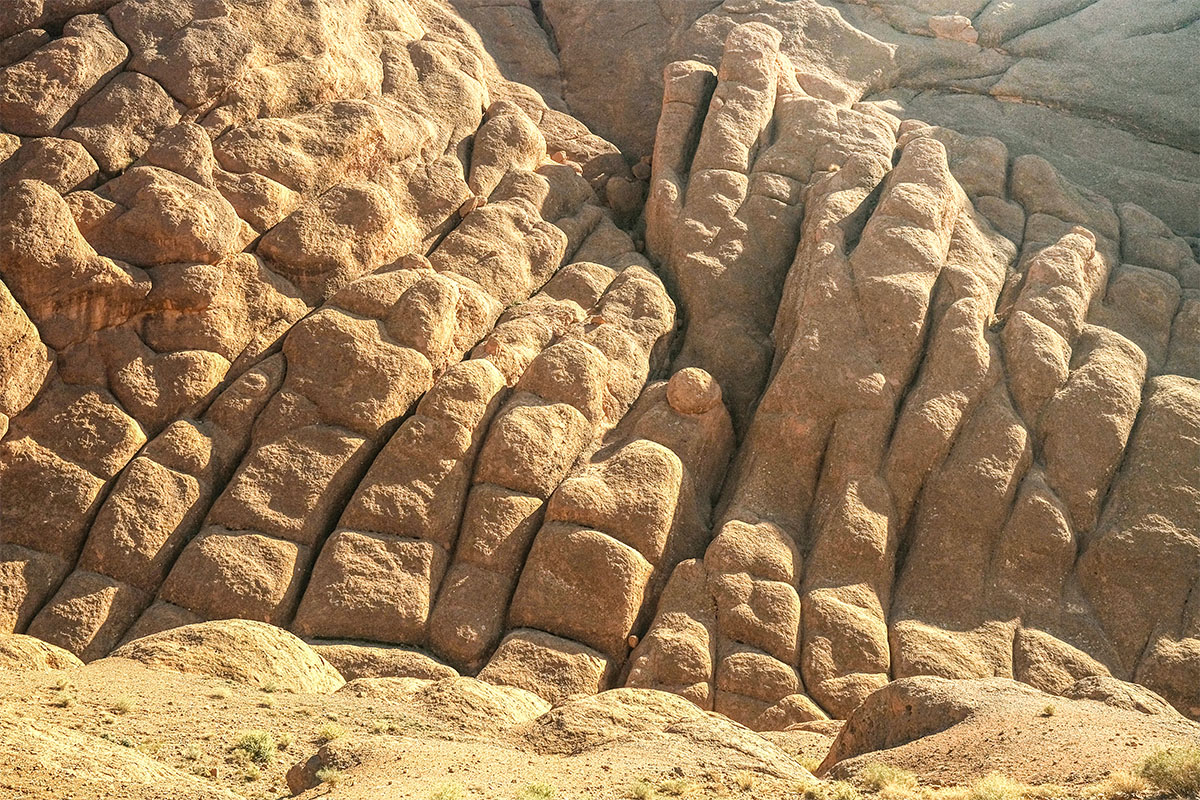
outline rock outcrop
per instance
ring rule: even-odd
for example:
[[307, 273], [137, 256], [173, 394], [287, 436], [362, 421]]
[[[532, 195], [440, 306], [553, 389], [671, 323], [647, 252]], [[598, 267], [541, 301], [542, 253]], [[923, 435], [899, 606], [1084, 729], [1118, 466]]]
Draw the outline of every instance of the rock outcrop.
[[[817, 773], [834, 778], [851, 778], [870, 764], [880, 763], [915, 771], [924, 782], [947, 785], [969, 782], [996, 772], [1030, 784], [1095, 784], [1111, 772], [1113, 763], [1134, 763], [1159, 748], [1198, 736], [1198, 728], [1150, 691], [1109, 679], [1084, 678], [1063, 697], [1052, 697], [1020, 683], [998, 678], [953, 681], [928, 676], [900, 679], [869, 696], [848, 718]], [[1075, 747], [1067, 730], [1090, 731], [1087, 747]]]
[[[287, 3], [280, 0], [30, 0], [0, 25], [0, 632], [27, 634], [90, 662], [110, 655], [313, 692], [349, 685], [417, 702], [413, 680], [484, 680], [534, 718], [550, 703], [600, 719], [650, 688], [675, 694], [674, 723], [711, 710], [760, 731], [851, 718], [896, 679], [1007, 680], [1140, 714], [1163, 704], [1200, 719], [1200, 217], [1200, 128], [1179, 114], [1199, 80], [1171, 100], [1157, 71], [1121, 72], [1150, 46], [1104, 28], [1135, 4], [1104, 0], [1079, 11], [1064, 48], [1051, 47], [1067, 12], [972, 2], [931, 16], [923, 3], [663, 2], [644, 10], [608, 0]], [[1062, 145], [1031, 146], [1025, 114], [1102, 127], [1103, 159], [1139, 177], [1102, 179]], [[1162, 42], [1155, 65], [1190, 64], [1196, 12], [1156, 6], [1133, 30]], [[1030, 101], [989, 135], [963, 125], [951, 89], [965, 102]], [[1087, 68], [1112, 78], [1070, 92], [1070, 75]], [[281, 654], [274, 663], [241, 662], [240, 650]], [[1142, 106], [1129, 100], [1129, 80], [1146, 82]], [[580, 698], [611, 690], [598, 711]], [[1111, 688], [1133, 680], [1155, 695]]]

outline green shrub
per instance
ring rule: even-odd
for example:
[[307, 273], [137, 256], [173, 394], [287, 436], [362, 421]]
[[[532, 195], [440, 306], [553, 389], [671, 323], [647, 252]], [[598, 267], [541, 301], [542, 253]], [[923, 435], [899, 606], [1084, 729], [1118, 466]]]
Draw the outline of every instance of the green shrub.
[[234, 746], [234, 751], [250, 761], [265, 765], [273, 762], [276, 756], [277, 748], [277, 742], [274, 736], [268, 732], [259, 730], [245, 732], [241, 735]]
[[1139, 774], [1157, 788], [1184, 797], [1194, 797], [1200, 795], [1200, 747], [1162, 748], [1143, 761], [1139, 769]]

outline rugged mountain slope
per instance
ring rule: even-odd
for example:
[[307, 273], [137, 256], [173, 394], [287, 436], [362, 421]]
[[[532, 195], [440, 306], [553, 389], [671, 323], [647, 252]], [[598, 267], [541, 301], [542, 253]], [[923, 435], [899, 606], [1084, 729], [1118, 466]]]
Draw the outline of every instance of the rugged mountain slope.
[[[665, 689], [760, 730], [851, 713], [872, 692], [898, 677], [1013, 678], [1057, 694], [1094, 675], [1137, 681], [1200, 717], [1200, 279], [1184, 207], [1166, 223], [1143, 207], [1074, 185], [1048, 161], [994, 139], [897, 118], [875, 95], [915, 70], [900, 50], [849, 24], [859, 16], [801, 2], [657, 5], [644, 22], [701, 37], [704, 52], [653, 48], [640, 61], [662, 84], [630, 77], [627, 94], [571, 48], [578, 32], [625, 63], [641, 51], [586, 33], [608, 12], [581, 4], [124, 0], [32, 0], [0, 23], [0, 275], [4, 288], [0, 463], [0, 626], [54, 643], [90, 662], [139, 637], [207, 619], [244, 618], [288, 628], [347, 664], [384, 664], [387, 675], [458, 671], [555, 701], [621, 686]], [[946, 85], [980, 73], [951, 43]], [[602, 126], [596, 97], [629, 98]], [[929, 24], [967, 39], [960, 20]], [[1185, 125], [1169, 147], [1196, 141]]]

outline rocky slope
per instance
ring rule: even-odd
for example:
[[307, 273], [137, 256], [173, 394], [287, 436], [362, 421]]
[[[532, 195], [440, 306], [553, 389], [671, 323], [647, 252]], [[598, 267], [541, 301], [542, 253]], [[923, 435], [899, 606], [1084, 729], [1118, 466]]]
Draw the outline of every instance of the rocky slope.
[[1012, 679], [1059, 696], [1096, 677], [1141, 683], [1187, 717], [1200, 718], [1200, 147], [1194, 53], [1200, 8], [1191, 3], [971, 3], [699, 2], [330, 0], [21, 0], [0, 28], [0, 631], [30, 634], [88, 661], [150, 647], [139, 638], [210, 619], [264, 621], [302, 636], [348, 677], [473, 677], [557, 703], [621, 687], [666, 691], [760, 731], [852, 717], [869, 696], [899, 678]]
[[[292, 635], [263, 623], [227, 619], [186, 626], [147, 637], [85, 666], [54, 646], [21, 635], [0, 635], [0, 741], [6, 758], [0, 773], [0, 796], [7, 798], [281, 798], [485, 798], [489, 799], [711, 797], [867, 800], [963, 800], [981, 795], [967, 794], [992, 774], [1010, 775], [1028, 796], [1098, 800], [1163, 797], [1150, 782], [1111, 777], [1114, 768], [1126, 774], [1160, 749], [1196, 740], [1200, 729], [1147, 689], [1108, 678], [1086, 678], [1058, 698], [1009, 679], [949, 680], [925, 676], [897, 681], [874, 694], [844, 722], [824, 720], [761, 735], [671, 693], [624, 687], [552, 703], [528, 691], [460, 676], [388, 677], [342, 665], [346, 681], [320, 653]], [[1085, 752], [1074, 743], [1081, 730], [1090, 738]], [[878, 775], [892, 775], [893, 783], [880, 785]]]

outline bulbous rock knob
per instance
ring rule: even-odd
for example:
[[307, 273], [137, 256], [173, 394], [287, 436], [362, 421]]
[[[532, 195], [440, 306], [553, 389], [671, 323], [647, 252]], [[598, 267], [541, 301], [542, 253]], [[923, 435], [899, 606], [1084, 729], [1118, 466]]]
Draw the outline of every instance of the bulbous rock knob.
[[670, 378], [667, 388], [667, 399], [672, 408], [679, 413], [697, 415], [702, 414], [715, 407], [722, 399], [722, 391], [717, 381], [705, 370], [694, 367], [688, 367], [677, 372]]

